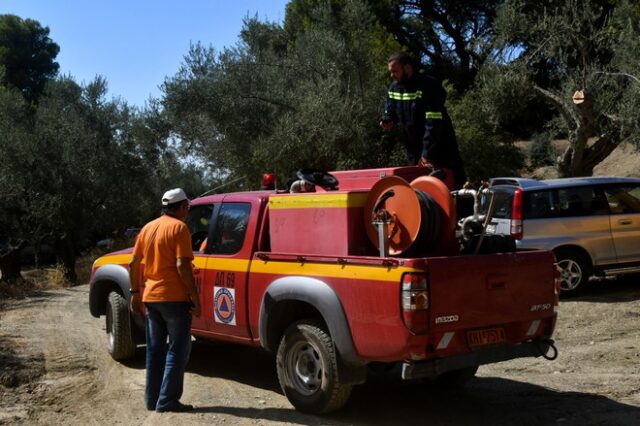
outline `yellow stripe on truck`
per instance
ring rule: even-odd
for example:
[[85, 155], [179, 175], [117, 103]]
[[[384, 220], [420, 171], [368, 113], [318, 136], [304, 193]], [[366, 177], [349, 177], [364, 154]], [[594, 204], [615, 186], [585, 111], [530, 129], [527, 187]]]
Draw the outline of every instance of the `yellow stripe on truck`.
[[259, 273], [289, 276], [295, 275], [298, 276], [327, 277], [360, 280], [366, 280], [399, 282], [403, 273], [418, 271], [412, 268], [394, 266], [390, 267], [382, 266], [350, 265], [344, 265], [324, 263], [272, 261], [265, 261], [258, 259], [254, 259], [251, 269], [252, 273]]
[[[132, 254], [126, 254], [122, 255], [109, 255], [101, 257], [95, 261], [94, 267], [98, 267], [109, 264], [128, 265], [131, 260]], [[193, 262], [194, 266], [204, 269], [206, 265], [206, 258], [200, 257], [196, 257]], [[246, 260], [241, 261], [246, 264]], [[144, 265], [144, 258], [142, 262]]]
[[[323, 263], [288, 261], [275, 261], [255, 259], [251, 269], [251, 273], [257, 273], [288, 276], [300, 276], [336, 278], [356, 280], [365, 280], [395, 282], [399, 282], [403, 273], [410, 272], [420, 272], [416, 269], [398, 266], [378, 266]], [[247, 272], [249, 265], [249, 259], [229, 259], [214, 257], [205, 257], [199, 256], [194, 259], [194, 266], [204, 270], [208, 269], [222, 271]], [[109, 264], [127, 265], [131, 258], [131, 254], [121, 255], [105, 256], [98, 259], [95, 265], [97, 267]], [[212, 267], [206, 268], [207, 260]]]
[[364, 207], [368, 193], [364, 192], [362, 193], [324, 194], [320, 193], [310, 194], [301, 194], [278, 196], [271, 196], [269, 199], [269, 209], [292, 209], [315, 208], [341, 208]]
[[131, 262], [132, 254], [128, 254], [123, 254], [115, 255], [103, 256], [97, 259], [94, 264], [94, 267], [98, 267], [109, 264], [127, 265]]
[[[230, 271], [242, 272], [247, 270], [249, 261], [245, 259], [235, 259], [213, 258], [215, 268], [211, 269]], [[128, 265], [131, 259], [132, 254], [125, 254], [121, 255], [110, 255], [101, 257], [95, 261], [94, 267], [98, 267], [109, 264]], [[193, 265], [201, 269], [205, 269], [208, 257], [200, 256], [196, 256], [193, 261]]]

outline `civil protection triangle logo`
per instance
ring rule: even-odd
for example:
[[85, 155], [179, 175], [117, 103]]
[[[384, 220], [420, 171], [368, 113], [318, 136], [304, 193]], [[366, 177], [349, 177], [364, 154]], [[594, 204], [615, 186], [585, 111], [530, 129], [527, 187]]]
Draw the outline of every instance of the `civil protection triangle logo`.
[[213, 300], [214, 308], [214, 316], [216, 322], [230, 325], [236, 325], [235, 310], [236, 310], [235, 303], [235, 289], [231, 289], [223, 287], [214, 287], [214, 296]]

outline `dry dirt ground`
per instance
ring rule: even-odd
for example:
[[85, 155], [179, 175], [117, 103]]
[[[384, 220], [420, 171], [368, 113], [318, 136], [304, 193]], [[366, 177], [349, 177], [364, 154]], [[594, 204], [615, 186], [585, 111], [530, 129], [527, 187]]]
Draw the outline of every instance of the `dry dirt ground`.
[[88, 286], [39, 291], [26, 299], [4, 301], [0, 314], [0, 424], [23, 425], [167, 425], [216, 424], [377, 425], [381, 424], [462, 425], [640, 425], [640, 285], [638, 277], [598, 284], [582, 297], [560, 302], [556, 339], [560, 354], [557, 360], [525, 359], [481, 367], [477, 377], [461, 391], [443, 393], [421, 382], [402, 382], [391, 374], [372, 377], [367, 384], [356, 387], [348, 405], [339, 412], [323, 417], [304, 415], [294, 410], [279, 389], [272, 355], [258, 349], [219, 343], [195, 343], [186, 378], [184, 401], [196, 405], [195, 412], [156, 414], [143, 408], [144, 349], [140, 347], [134, 361], [123, 364], [113, 361], [106, 352], [104, 320], [92, 318], [88, 311]]

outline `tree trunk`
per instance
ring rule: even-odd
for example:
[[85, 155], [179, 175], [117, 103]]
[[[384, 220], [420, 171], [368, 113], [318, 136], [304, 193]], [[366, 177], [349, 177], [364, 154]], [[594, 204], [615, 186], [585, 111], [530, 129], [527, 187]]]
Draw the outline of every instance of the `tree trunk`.
[[585, 168], [590, 168], [592, 172], [594, 168], [607, 157], [619, 146], [622, 141], [619, 128], [601, 137], [590, 147], [586, 148], [583, 163]]
[[21, 272], [20, 252], [22, 247], [22, 245], [16, 248], [11, 248], [0, 253], [0, 281], [9, 282], [24, 281]]
[[591, 176], [593, 173], [593, 166], [589, 166], [585, 161], [587, 144], [588, 138], [587, 134], [582, 131], [582, 126], [578, 126], [569, 140], [570, 143], [560, 160], [559, 167], [559, 171], [560, 177], [574, 177]]
[[573, 177], [592, 176], [594, 168], [607, 157], [620, 145], [622, 139], [616, 133], [601, 137], [591, 146], [582, 148], [579, 156], [575, 154], [576, 150], [572, 144], [566, 149], [559, 161], [558, 166], [559, 173], [561, 177]]
[[[564, 153], [559, 162], [558, 169], [561, 177], [575, 177], [592, 176], [594, 168], [610, 154], [621, 143], [620, 128], [616, 128], [603, 135], [598, 135], [593, 107], [593, 99], [587, 91], [581, 91], [579, 100], [574, 96], [575, 111], [577, 112], [577, 125], [569, 139], [570, 145]], [[588, 138], [598, 136], [597, 140], [592, 146], [588, 146]]]

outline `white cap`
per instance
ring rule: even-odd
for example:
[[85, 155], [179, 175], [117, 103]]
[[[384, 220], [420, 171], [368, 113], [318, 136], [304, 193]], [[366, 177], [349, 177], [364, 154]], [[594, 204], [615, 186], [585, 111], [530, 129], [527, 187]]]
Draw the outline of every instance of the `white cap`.
[[183, 201], [189, 199], [183, 189], [179, 188], [175, 188], [165, 192], [162, 198], [162, 205], [165, 206]]

